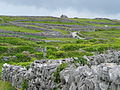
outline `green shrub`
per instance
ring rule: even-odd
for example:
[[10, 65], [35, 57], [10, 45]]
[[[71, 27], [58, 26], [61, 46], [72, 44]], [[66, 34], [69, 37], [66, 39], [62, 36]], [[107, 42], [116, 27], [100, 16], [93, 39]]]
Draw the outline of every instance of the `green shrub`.
[[99, 28], [94, 31], [105, 31], [105, 29], [101, 29]]
[[29, 62], [31, 59], [32, 58], [28, 56], [20, 53], [19, 53], [17, 54], [16, 55], [16, 59], [18, 59], [13, 62]]
[[84, 65], [88, 64], [87, 60], [82, 57], [78, 57], [78, 59], [74, 59], [74, 63], [79, 63], [83, 65]]
[[12, 86], [10, 82], [6, 81], [0, 80], [0, 90], [16, 90], [15, 87]]
[[34, 42], [27, 40], [19, 38], [15, 37], [17, 38], [13, 37], [0, 37], [0, 43], [8, 43], [14, 45], [35, 45], [35, 42]]
[[30, 65], [27, 65], [27, 66], [25, 67], [28, 71], [30, 67]]
[[107, 50], [108, 50], [109, 46], [99, 46], [95, 49], [97, 49], [97, 51], [101, 53]]
[[60, 66], [58, 66], [56, 70], [53, 74], [54, 78], [54, 82], [58, 83], [62, 82], [60, 80], [60, 72], [68, 66], [68, 64], [66, 63], [61, 64]]
[[46, 57], [49, 59], [55, 59], [56, 58], [55, 55], [50, 55]]
[[90, 52], [94, 52], [97, 51], [95, 47], [85, 47], [83, 50]]
[[63, 51], [57, 51], [55, 54], [56, 57], [59, 58], [64, 58], [65, 56], [65, 52]]
[[56, 52], [51, 49], [48, 49], [47, 52], [47, 58], [50, 59], [55, 59], [56, 58], [55, 55]]
[[10, 62], [10, 64], [19, 66], [26, 67], [28, 70], [29, 68], [29, 67], [32, 62], [18, 62], [20, 63], [16, 62]]
[[48, 50], [52, 49], [50, 50], [54, 51], [56, 51], [58, 50], [54, 47], [52, 47], [48, 46], [47, 49]]
[[28, 80], [23, 80], [22, 85], [22, 90], [26, 90], [28, 87]]
[[93, 53], [89, 52], [85, 52], [85, 54], [83, 55], [89, 56], [93, 56]]
[[87, 47], [83, 49], [86, 51], [91, 52], [96, 52], [96, 51], [101, 53], [109, 49], [110, 46], [105, 44], [101, 45], [100, 44], [96, 46]]
[[4, 47], [0, 46], [0, 53], [4, 53], [7, 52], [8, 48], [6, 47]]
[[77, 57], [85, 55], [85, 53], [84, 52], [74, 51], [68, 51], [70, 52], [66, 52], [65, 55], [66, 58], [71, 57]]
[[35, 52], [35, 51], [34, 47], [28, 46], [20, 46], [16, 47], [12, 47], [8, 48], [7, 54], [8, 52], [9, 55], [13, 55], [17, 53], [22, 53], [23, 51], [27, 51], [31, 53]]
[[120, 50], [120, 45], [116, 44], [110, 46], [111, 49]]
[[45, 44], [47, 42], [43, 41], [38, 41], [35, 43], [40, 44]]
[[38, 59], [42, 59], [43, 57], [43, 53], [41, 52], [37, 52], [36, 54], [35, 52], [35, 57]]
[[77, 43], [84, 43], [86, 41], [84, 40], [80, 39], [75, 42]]
[[93, 43], [99, 40], [95, 39], [90, 39], [89, 42], [93, 42]]
[[99, 39], [98, 39], [96, 43], [97, 43], [100, 44], [98, 43], [104, 44], [109, 43], [109, 40]]
[[79, 45], [75, 45], [69, 44], [71, 45], [65, 45], [61, 47], [61, 50], [70, 51], [78, 50], [80, 47]]

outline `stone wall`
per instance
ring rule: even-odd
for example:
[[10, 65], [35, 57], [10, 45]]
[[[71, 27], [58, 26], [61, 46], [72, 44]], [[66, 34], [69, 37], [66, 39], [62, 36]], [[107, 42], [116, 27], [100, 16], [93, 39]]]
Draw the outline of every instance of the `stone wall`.
[[51, 60], [37, 60], [35, 61], [31, 64], [29, 69], [27, 71], [27, 69], [20, 66], [16, 66], [7, 64], [4, 64], [2, 70], [2, 79], [5, 81], [9, 81], [13, 84], [12, 85], [16, 87], [16, 89], [18, 89], [22, 88], [22, 84], [24, 80], [27, 80], [28, 86], [27, 90], [51, 90], [55, 88], [56, 86], [57, 88], [57, 84], [54, 81], [52, 76], [53, 74], [53, 72], [55, 72], [57, 67], [61, 64], [64, 63], [72, 62], [74, 60], [71, 58], [65, 58], [67, 59]]
[[[9, 22], [12, 24], [17, 26], [24, 27], [30, 29], [39, 30], [37, 31], [42, 31], [44, 32], [40, 32], [37, 34], [29, 33], [29, 34], [40, 36], [45, 37], [50, 37], [54, 38], [52, 37], [59, 38], [71, 38], [73, 37], [69, 34], [65, 35], [60, 32], [48, 29], [35, 27], [29, 26], [24, 25], [13, 22]], [[50, 25], [50, 27], [51, 27], [51, 26]], [[27, 33], [27, 34], [28, 34], [28, 33]]]
[[110, 50], [106, 53], [108, 54], [101, 54], [93, 56], [84, 56], [84, 58], [86, 58], [90, 65], [98, 65], [102, 63], [115, 63], [119, 65], [120, 65], [120, 51], [112, 51]]
[[[89, 56], [91, 57], [84, 56], [84, 58], [86, 58], [88, 60], [89, 64], [84, 66], [77, 64], [77, 66], [69, 62], [73, 62], [75, 59], [70, 58], [57, 60], [37, 60], [35, 61], [31, 64], [29, 70], [27, 67], [27, 69], [20, 66], [15, 66], [7, 64], [4, 64], [2, 70], [2, 79], [5, 81], [9, 81], [13, 84], [12, 85], [16, 87], [16, 89], [22, 88], [22, 86], [21, 85], [24, 80], [27, 80], [28, 86], [27, 90], [55, 90], [53, 89], [57, 88], [57, 90], [120, 90], [120, 67], [119, 63], [120, 51], [110, 51], [106, 54], [102, 54], [94, 56]], [[53, 73], [56, 72], [57, 67], [63, 63], [69, 63], [68, 67], [63, 70], [59, 73], [60, 77], [60, 83], [55, 83], [53, 78]]]

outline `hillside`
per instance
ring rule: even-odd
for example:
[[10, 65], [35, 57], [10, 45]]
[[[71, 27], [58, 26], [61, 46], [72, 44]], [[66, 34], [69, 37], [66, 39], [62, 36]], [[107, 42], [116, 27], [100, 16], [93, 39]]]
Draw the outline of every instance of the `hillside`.
[[86, 65], [86, 61], [84, 61], [83, 56], [92, 56], [97, 54], [106, 53], [108, 49], [109, 50], [119, 51], [120, 47], [120, 22], [119, 20], [115, 20], [104, 18], [86, 19], [88, 18], [73, 18], [61, 17], [61, 18], [49, 16], [0, 16], [0, 72], [2, 72], [2, 66], [5, 62], [6, 63], [13, 65], [20, 65], [26, 67], [27, 67], [33, 62], [36, 60], [48, 59], [52, 59], [54, 60], [68, 58], [74, 57], [78, 57], [82, 60], [79, 62]]

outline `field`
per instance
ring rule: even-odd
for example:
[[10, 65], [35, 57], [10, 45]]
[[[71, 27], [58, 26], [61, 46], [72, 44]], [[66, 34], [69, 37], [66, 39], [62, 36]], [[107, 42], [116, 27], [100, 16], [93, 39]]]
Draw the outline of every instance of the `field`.
[[[65, 18], [36, 16], [29, 16], [31, 17], [23, 16], [0, 16], [0, 74], [2, 71], [2, 65], [5, 63], [9, 63], [13, 65], [20, 65], [25, 67], [35, 60], [48, 59], [56, 59], [74, 57], [80, 57], [85, 56], [83, 55], [90, 56], [99, 53], [104, 53], [108, 50], [119, 50], [120, 48], [120, 21], [118, 20], [114, 20], [103, 18], [88, 19], [78, 18]], [[3, 90], [3, 89], [6, 84], [7, 86], [4, 90], [14, 90], [9, 83], [10, 82], [6, 82], [0, 81], [0, 90]], [[77, 39], [72, 37], [71, 34], [73, 32], [77, 32], [79, 37], [85, 38], [83, 39]]]

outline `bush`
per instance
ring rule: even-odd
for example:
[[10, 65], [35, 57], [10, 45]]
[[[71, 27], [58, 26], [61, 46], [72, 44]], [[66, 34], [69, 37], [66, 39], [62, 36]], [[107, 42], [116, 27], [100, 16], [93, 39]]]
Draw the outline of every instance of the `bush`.
[[36, 51], [35, 50], [34, 47], [26, 46], [20, 46], [16, 47], [12, 47], [8, 48], [7, 53], [7, 55], [11, 55], [11, 56], [16, 54], [17, 53], [22, 53], [24, 51], [32, 53]]
[[113, 49], [120, 50], [120, 45], [116, 44], [115, 45], [111, 45], [110, 48]]
[[74, 51], [69, 52], [71, 51], [67, 52], [66, 51], [65, 56], [66, 58], [71, 57], [78, 57], [86, 55], [91, 55], [91, 53], [85, 52], [76, 51], [72, 52]]
[[37, 52], [36, 54], [35, 52], [35, 57], [39, 59], [42, 59], [43, 57], [43, 53], [41, 52]]
[[53, 59], [57, 58], [53, 55], [50, 55], [46, 57], [49, 59]]
[[56, 52], [51, 49], [48, 49], [47, 52], [47, 58], [50, 59], [55, 59], [56, 58], [55, 55]]
[[96, 46], [87, 47], [83, 49], [89, 52], [96, 52], [96, 51], [101, 53], [109, 49], [110, 46], [108, 45], [104, 45], [106, 44], [100, 45], [100, 44]]
[[79, 45], [65, 45], [61, 47], [61, 50], [70, 51], [78, 50], [80, 47]]
[[16, 55], [16, 59], [18, 59], [13, 62], [29, 62], [31, 59], [32, 58], [28, 56], [20, 53], [19, 53], [17, 54]]
[[47, 50], [51, 50], [50, 49], [53, 51], [57, 51], [58, 50], [54, 47], [49, 47], [51, 46], [47, 47]]
[[62, 82], [60, 80], [60, 72], [68, 66], [68, 64], [66, 63], [65, 63], [61, 64], [61, 65], [57, 67], [56, 72], [53, 73], [54, 78], [54, 82], [58, 83]]
[[0, 43], [6, 43], [14, 45], [36, 45], [35, 42], [34, 42], [27, 40], [19, 38], [11, 37], [0, 37]]
[[27, 65], [27, 66], [25, 67], [28, 71], [30, 67], [30, 65]]
[[9, 48], [0, 46], [0, 53], [5, 53], [8, 49]]
[[28, 81], [27, 80], [23, 80], [22, 85], [22, 90], [26, 90], [28, 87]]
[[98, 41], [97, 39], [90, 39], [89, 42], [93, 42], [94, 43]]
[[83, 65], [84, 65], [88, 64], [87, 60], [82, 57], [78, 57], [78, 59], [76, 59], [75, 58], [74, 63], [79, 63]]
[[55, 54], [57, 58], [64, 58], [65, 56], [65, 52], [63, 51], [57, 51]]
[[15, 47], [9, 48], [8, 54], [9, 53], [20, 53], [24, 51], [28, 51], [32, 53], [33, 52], [36, 50], [32, 47], [30, 46], [18, 46], [20, 47]]
[[84, 43], [85, 41], [86, 40], [82, 40], [80, 39], [75, 42], [77, 43]]
[[101, 29], [99, 28], [94, 31], [105, 31], [105, 29]]
[[87, 47], [82, 50], [84, 50], [89, 52], [93, 52], [97, 51], [95, 47]]
[[35, 43], [40, 44], [45, 44], [47, 42], [43, 41], [38, 41]]
[[19, 66], [26, 67], [26, 69], [29, 69], [30, 65], [32, 62], [18, 62], [20, 63], [14, 62], [10, 62], [10, 64]]

